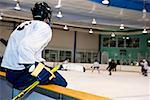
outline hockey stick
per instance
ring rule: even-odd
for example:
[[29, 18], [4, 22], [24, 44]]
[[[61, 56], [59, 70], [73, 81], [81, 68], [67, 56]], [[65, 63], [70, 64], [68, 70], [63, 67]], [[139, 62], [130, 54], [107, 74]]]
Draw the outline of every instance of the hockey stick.
[[[36, 81], [32, 84], [22, 91], [16, 96], [11, 100], [19, 100], [25, 95], [37, 86], [40, 82], [41, 81], [36, 80], [38, 81]], [[51, 70], [48, 68], [45, 69], [50, 72], [52, 75], [53, 76], [49, 78], [49, 80], [54, 79], [52, 78], [56, 78], [55, 77], [54, 73], [58, 70], [60, 66], [58, 65], [56, 66]]]

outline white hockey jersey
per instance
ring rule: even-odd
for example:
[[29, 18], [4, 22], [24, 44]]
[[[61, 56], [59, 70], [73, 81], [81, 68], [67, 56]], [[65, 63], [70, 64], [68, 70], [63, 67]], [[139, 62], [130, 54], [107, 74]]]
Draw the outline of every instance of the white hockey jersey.
[[23, 65], [19, 65], [22, 64], [32, 64], [36, 62], [36, 61], [39, 62], [44, 61], [41, 54], [42, 54], [42, 50], [47, 46], [52, 37], [52, 31], [49, 25], [42, 21], [41, 21], [31, 20], [33, 21], [28, 21], [24, 22], [17, 27], [12, 33], [10, 36], [7, 47], [6, 48], [3, 58], [1, 66], [5, 68], [11, 69], [14, 70], [21, 70], [25, 68]]

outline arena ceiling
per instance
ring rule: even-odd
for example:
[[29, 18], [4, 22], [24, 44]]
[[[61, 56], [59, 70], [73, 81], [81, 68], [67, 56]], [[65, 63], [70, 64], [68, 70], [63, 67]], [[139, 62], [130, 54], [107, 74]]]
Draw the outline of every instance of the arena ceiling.
[[[91, 28], [95, 29], [95, 31], [104, 32], [135, 32], [142, 33], [143, 28], [145, 28], [145, 26], [148, 31], [150, 31], [150, 0], [108, 0], [110, 1], [109, 5], [104, 5], [100, 2], [103, 0], [19, 0], [19, 2], [21, 9], [20, 11], [14, 10], [15, 5], [17, 0], [0, 0], [0, 11], [4, 17], [6, 16], [19, 18], [26, 19], [30, 19], [32, 18], [30, 9], [35, 4], [33, 3], [38, 2], [44, 1], [46, 2], [52, 7], [53, 11], [52, 21], [54, 25], [61, 26], [61, 27], [66, 24], [71, 27], [78, 28], [86, 29]], [[57, 15], [59, 11], [61, 11], [63, 16], [62, 18], [57, 18], [56, 15]], [[91, 23], [93, 18], [95, 18], [97, 23], [96, 25], [92, 25]], [[119, 30], [120, 24], [124, 24], [125, 28], [124, 30]], [[62, 5], [60, 8], [56, 8], [56, 5], [58, 5], [58, 1], [61, 1], [61, 5]], [[146, 9], [147, 13], [143, 12], [143, 9]]]

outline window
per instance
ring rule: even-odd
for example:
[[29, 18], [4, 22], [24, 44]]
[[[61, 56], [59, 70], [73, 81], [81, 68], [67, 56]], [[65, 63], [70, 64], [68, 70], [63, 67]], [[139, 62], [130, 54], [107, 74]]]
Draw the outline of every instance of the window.
[[77, 55], [76, 58], [76, 62], [79, 62], [80, 63], [81, 61], [82, 63], [87, 61], [86, 60], [84, 52], [77, 52], [76, 55]]
[[108, 37], [107, 38], [103, 38], [103, 47], [109, 47], [109, 45], [110, 41]]
[[139, 46], [139, 38], [134, 38], [132, 39], [133, 47], [134, 48], [140, 47]]
[[122, 38], [118, 38], [118, 47], [124, 47], [124, 39]]
[[[139, 38], [130, 38], [127, 36], [123, 37], [116, 37], [118, 38], [114, 37], [104, 37], [103, 40], [103, 47], [117, 47], [118, 44], [118, 47], [123, 47], [134, 48], [138, 48], [139, 46]], [[149, 45], [148, 42], [147, 45]], [[149, 42], [150, 44], [150, 39]]]
[[93, 62], [98, 59], [98, 53], [94, 52], [86, 52], [82, 51], [84, 52], [80, 51], [76, 53], [76, 62], [81, 63], [89, 63]]
[[67, 58], [67, 60], [68, 58], [70, 62], [71, 60], [71, 55], [72, 57], [71, 52], [72, 51], [60, 51], [59, 57], [60, 59], [58, 60], [63, 61]]
[[71, 51], [57, 50], [52, 50], [46, 49], [43, 54], [44, 54], [44, 59], [45, 57], [46, 61], [63, 61], [67, 58], [68, 58], [70, 62], [71, 60], [72, 55]]
[[131, 48], [132, 46], [132, 39], [130, 38], [131, 39], [126, 39], [126, 47], [127, 47]]
[[58, 61], [58, 51], [56, 50], [49, 50], [49, 61]]
[[126, 46], [130, 48], [135, 48], [139, 47], [139, 38], [131, 38], [127, 40], [126, 41]]
[[93, 57], [91, 58], [93, 59], [92, 62], [95, 62], [93, 61], [98, 60], [98, 53], [92, 53]]
[[89, 52], [88, 51], [87, 56], [88, 63], [91, 63], [91, 55], [93, 55]]
[[45, 60], [48, 61], [49, 61], [49, 50], [46, 49], [44, 52], [45, 52], [44, 55]]
[[115, 38], [111, 38], [110, 41], [110, 47], [116, 47], [116, 39]]
[[114, 37], [107, 37], [103, 38], [103, 47], [116, 47], [116, 38]]
[[[50, 61], [54, 62], [57, 61], [61, 62], [65, 60], [66, 58], [70, 60], [68, 61], [72, 61], [72, 53], [70, 49], [70, 51], [68, 50], [53, 50], [45, 49], [43, 52], [43, 57], [47, 60], [45, 61]], [[91, 63], [98, 59], [98, 53], [93, 51], [88, 52], [90, 51], [77, 51], [76, 54], [76, 62], [81, 63]]]

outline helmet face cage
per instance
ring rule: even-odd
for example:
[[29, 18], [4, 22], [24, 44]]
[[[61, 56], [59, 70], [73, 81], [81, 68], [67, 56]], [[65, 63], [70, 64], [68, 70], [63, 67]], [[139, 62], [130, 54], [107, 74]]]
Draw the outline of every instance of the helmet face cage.
[[44, 2], [40, 3], [36, 3], [32, 9], [30, 10], [32, 11], [33, 19], [37, 20], [41, 20], [42, 22], [45, 18], [49, 19], [49, 22], [51, 22], [52, 10], [50, 6], [48, 6], [48, 4]]

